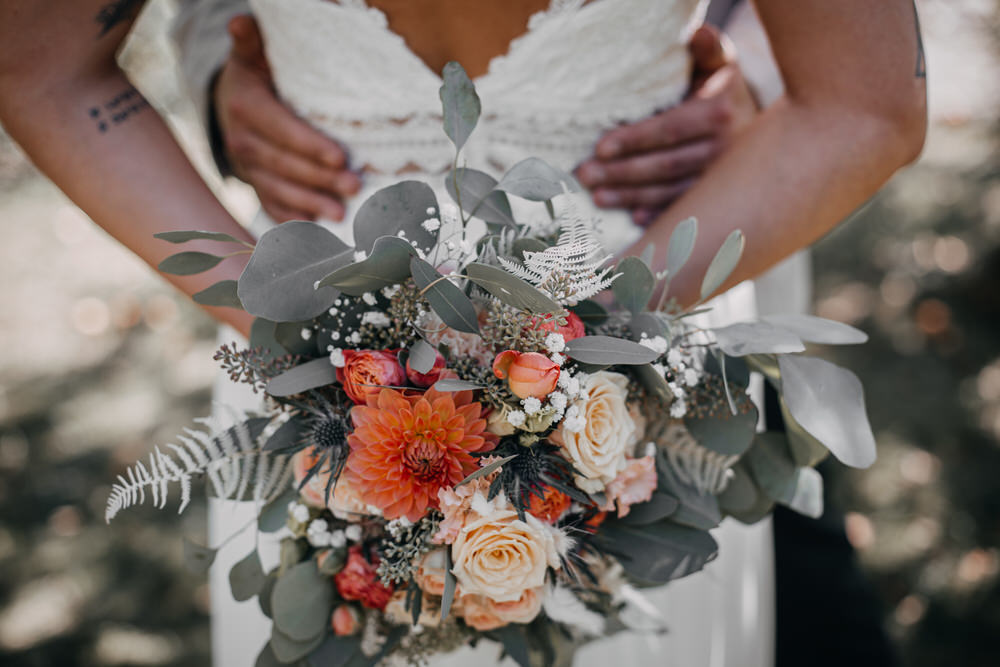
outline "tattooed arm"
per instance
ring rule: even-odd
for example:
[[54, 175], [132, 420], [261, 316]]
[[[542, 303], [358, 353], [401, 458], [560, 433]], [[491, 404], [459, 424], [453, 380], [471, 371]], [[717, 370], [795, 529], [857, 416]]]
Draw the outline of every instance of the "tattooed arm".
[[[0, 0], [0, 121], [41, 170], [105, 230], [154, 267], [179, 248], [151, 237], [156, 232], [197, 228], [225, 232], [245, 240], [252, 238], [230, 217], [192, 167], [163, 122], [116, 65], [115, 55], [142, 3], [135, 0], [51, 0], [36, 3]], [[165, 277], [190, 296], [218, 281], [237, 278], [246, 259], [242, 256], [228, 259], [209, 272], [193, 276], [169, 276]], [[247, 333], [251, 317], [231, 308], [208, 308], [212, 315]], [[218, 245], [190, 243], [183, 248], [218, 253]]]
[[716, 249], [734, 228], [744, 231], [747, 247], [737, 269], [724, 288], [754, 277], [797, 250], [818, 240], [878, 190], [895, 171], [918, 157], [926, 130], [926, 97], [922, 48], [912, 0], [755, 0], [785, 84], [785, 93], [753, 121], [725, 154], [712, 164], [702, 179], [655, 222], [631, 251], [638, 254], [649, 242], [655, 242], [657, 268], [663, 268], [669, 234], [677, 222], [693, 215], [699, 218], [699, 238], [692, 258], [670, 287], [684, 304], [696, 300], [701, 279]]

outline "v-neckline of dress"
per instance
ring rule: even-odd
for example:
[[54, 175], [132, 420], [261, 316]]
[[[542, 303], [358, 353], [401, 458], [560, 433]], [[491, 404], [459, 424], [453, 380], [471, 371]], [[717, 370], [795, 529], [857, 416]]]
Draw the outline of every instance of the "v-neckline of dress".
[[[478, 87], [495, 75], [497, 64], [513, 56], [522, 45], [536, 34], [540, 25], [551, 18], [572, 10], [582, 11], [611, 0], [550, 0], [548, 7], [537, 11], [529, 16], [526, 30], [510, 40], [505, 50], [489, 59], [486, 71], [479, 75], [470, 78]], [[397, 42], [407, 58], [440, 85], [443, 81], [441, 75], [429, 66], [424, 59], [414, 52], [402, 35], [391, 29], [386, 15], [380, 8], [369, 6], [365, 0], [318, 0], [321, 4], [343, 10], [354, 10], [365, 15], [367, 19], [374, 22], [392, 41]]]

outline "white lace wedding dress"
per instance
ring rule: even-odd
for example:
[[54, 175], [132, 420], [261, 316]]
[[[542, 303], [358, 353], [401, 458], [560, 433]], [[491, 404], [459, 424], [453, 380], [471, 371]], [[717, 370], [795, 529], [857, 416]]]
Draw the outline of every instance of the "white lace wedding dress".
[[[467, 165], [499, 175], [522, 158], [534, 155], [568, 171], [591, 154], [597, 137], [618, 123], [638, 120], [681, 100], [690, 76], [686, 39], [703, 8], [700, 0], [553, 0], [549, 9], [532, 16], [527, 31], [475, 81], [485, 113], [463, 152]], [[440, 125], [439, 76], [425, 65], [388, 26], [384, 14], [358, 0], [250, 0], [263, 34], [278, 94], [304, 118], [348, 146], [353, 166], [367, 168], [362, 192], [348, 202], [347, 221], [372, 192], [399, 179], [398, 171], [438, 187], [441, 201], [449, 200], [441, 186], [454, 152]], [[627, 633], [587, 645], [579, 652], [576, 665], [662, 665], [681, 667], [768, 667], [773, 664], [773, 561], [770, 522], [749, 527], [727, 520], [715, 532], [721, 555], [702, 572], [647, 594], [664, 615], [670, 633], [656, 636]], [[249, 667], [269, 635], [269, 625], [255, 602], [233, 602], [226, 577], [230, 566], [253, 548], [254, 536], [249, 530], [219, 553], [212, 575], [214, 657], [218, 667]], [[746, 282], [714, 301], [713, 324], [754, 316], [754, 287]], [[641, 234], [625, 212], [596, 212], [609, 252], [621, 250]], [[211, 524], [216, 543], [253, 515], [253, 508], [213, 502]], [[486, 665], [495, 663], [499, 647], [488, 642], [435, 660], [435, 666]], [[254, 397], [222, 379], [216, 400], [253, 407]], [[275, 542], [262, 534], [261, 549], [263, 559], [275, 559]], [[350, 226], [346, 223], [331, 227], [348, 242], [353, 241]]]

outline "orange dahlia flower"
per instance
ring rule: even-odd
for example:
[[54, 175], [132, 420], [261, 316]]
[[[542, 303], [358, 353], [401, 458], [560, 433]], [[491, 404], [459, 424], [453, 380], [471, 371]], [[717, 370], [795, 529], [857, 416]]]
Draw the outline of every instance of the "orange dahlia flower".
[[472, 452], [488, 451], [496, 445], [496, 437], [485, 431], [486, 422], [481, 404], [472, 400], [472, 391], [442, 393], [432, 388], [421, 394], [385, 389], [367, 399], [367, 404], [355, 406], [350, 412], [355, 429], [347, 438], [351, 449], [344, 472], [365, 503], [379, 507], [386, 519], [405, 518], [416, 522], [431, 508], [437, 508], [439, 489], [453, 486], [480, 467]]

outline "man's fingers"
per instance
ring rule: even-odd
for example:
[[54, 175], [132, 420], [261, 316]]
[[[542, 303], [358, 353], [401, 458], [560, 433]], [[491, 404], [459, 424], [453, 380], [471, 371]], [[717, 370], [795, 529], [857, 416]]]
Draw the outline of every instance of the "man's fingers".
[[682, 194], [693, 185], [696, 179], [690, 178], [665, 184], [611, 188], [600, 188], [593, 192], [594, 201], [599, 206], [605, 208], [651, 209], [656, 210], [663, 208]]
[[260, 200], [268, 200], [287, 210], [307, 212], [309, 219], [323, 218], [340, 222], [344, 216], [344, 207], [341, 202], [331, 197], [284, 179], [269, 171], [254, 169], [249, 172], [248, 179], [258, 193]]
[[640, 185], [664, 183], [699, 174], [716, 155], [718, 148], [718, 143], [710, 140], [700, 140], [674, 147], [636, 155], [618, 160], [588, 160], [578, 170], [578, 176], [583, 184], [592, 189], [596, 187], [623, 185]]
[[702, 25], [692, 36], [688, 45], [693, 61], [693, 66], [697, 74], [706, 76], [728, 64], [730, 59], [723, 44], [721, 35], [717, 29], [708, 25]]
[[354, 174], [346, 170], [332, 168], [304, 158], [297, 154], [269, 143], [264, 139], [249, 132], [245, 132], [236, 137], [232, 137], [229, 142], [230, 152], [245, 169], [258, 168], [272, 172], [285, 179], [316, 190], [340, 197], [346, 197], [355, 194], [360, 187], [360, 179]]
[[312, 213], [305, 211], [292, 209], [283, 205], [276, 201], [271, 199], [261, 199], [261, 205], [264, 210], [272, 220], [278, 223], [282, 223], [293, 220], [315, 221], [315, 217]]
[[595, 151], [596, 157], [606, 160], [649, 151], [682, 143], [714, 134], [723, 120], [720, 116], [713, 101], [702, 99], [688, 99], [677, 106], [635, 123], [611, 130], [598, 141]]
[[249, 63], [255, 65], [266, 63], [263, 46], [263, 41], [256, 21], [252, 15], [244, 14], [232, 17], [227, 25], [232, 43], [232, 55]]
[[229, 112], [234, 118], [270, 143], [283, 147], [303, 157], [336, 169], [343, 168], [346, 164], [346, 156], [339, 144], [305, 123], [277, 99], [269, 89], [262, 87], [253, 91], [246, 89], [231, 101]]

